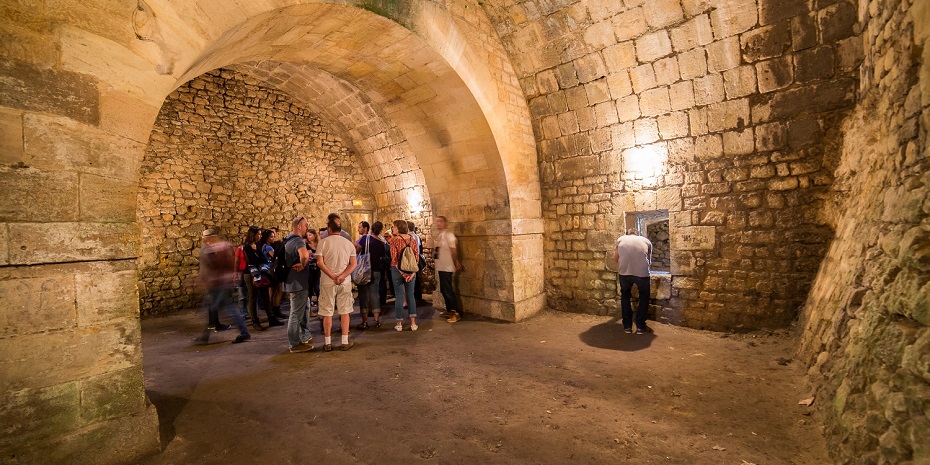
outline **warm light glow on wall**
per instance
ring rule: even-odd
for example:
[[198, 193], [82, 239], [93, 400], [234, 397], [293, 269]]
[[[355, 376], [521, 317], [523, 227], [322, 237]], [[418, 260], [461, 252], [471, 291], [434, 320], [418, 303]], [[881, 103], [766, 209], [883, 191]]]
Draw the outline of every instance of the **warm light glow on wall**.
[[354, 199], [352, 202], [353, 206], [356, 207], [361, 207], [362, 205], [362, 201], [359, 199]]
[[416, 189], [411, 189], [407, 195], [407, 202], [409, 206], [411, 214], [418, 214], [422, 212], [423, 208], [422, 204], [423, 202], [423, 198], [420, 192]]
[[646, 180], [653, 178], [664, 176], [666, 173], [666, 168], [668, 157], [667, 147], [665, 145], [655, 144], [631, 148], [623, 152], [623, 178], [627, 180]]

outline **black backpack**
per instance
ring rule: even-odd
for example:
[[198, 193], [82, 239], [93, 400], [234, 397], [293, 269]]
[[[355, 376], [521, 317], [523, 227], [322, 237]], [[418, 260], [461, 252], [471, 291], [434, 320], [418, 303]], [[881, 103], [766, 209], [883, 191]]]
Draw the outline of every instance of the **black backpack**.
[[284, 242], [279, 251], [276, 251], [272, 270], [272, 278], [274, 282], [279, 283], [285, 282], [293, 264], [297, 263], [296, 261], [289, 265], [286, 258], [286, 246], [287, 242], [293, 239], [301, 239], [297, 236], [295, 236]]

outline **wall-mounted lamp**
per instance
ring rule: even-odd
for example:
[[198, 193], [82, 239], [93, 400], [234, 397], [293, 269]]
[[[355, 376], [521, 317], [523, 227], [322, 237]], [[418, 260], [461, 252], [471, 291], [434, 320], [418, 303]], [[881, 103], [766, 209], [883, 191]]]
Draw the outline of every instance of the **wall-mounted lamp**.
[[362, 205], [362, 200], [360, 199], [353, 199], [352, 204], [355, 207], [361, 207]]

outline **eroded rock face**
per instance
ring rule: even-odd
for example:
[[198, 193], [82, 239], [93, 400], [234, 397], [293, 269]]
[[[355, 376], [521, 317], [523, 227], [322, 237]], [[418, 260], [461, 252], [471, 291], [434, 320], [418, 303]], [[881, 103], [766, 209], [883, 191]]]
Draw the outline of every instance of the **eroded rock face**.
[[930, 405], [930, 206], [930, 162], [927, 139], [930, 99], [930, 55], [926, 48], [930, 25], [930, 10], [919, 2], [891, 0], [870, 2], [864, 30], [865, 60], [861, 70], [860, 103], [842, 127], [843, 140], [828, 216], [838, 230], [802, 313], [801, 358], [806, 362], [825, 417], [831, 451], [839, 463], [930, 463], [930, 422], [926, 414]]
[[180, 87], [167, 98], [155, 123], [141, 171], [138, 217], [142, 230], [142, 252], [139, 262], [141, 312], [148, 315], [199, 306], [200, 296], [190, 285], [196, 283], [200, 232], [206, 227], [218, 227], [231, 242], [238, 245], [249, 226], [277, 227], [285, 234], [289, 231], [291, 219], [299, 215], [307, 217], [313, 229], [325, 225], [327, 213], [358, 209], [352, 201], [365, 205], [373, 203], [367, 178], [363, 175], [357, 156], [322, 122], [306, 109], [291, 102], [289, 97], [248, 76], [224, 69], [206, 74]]

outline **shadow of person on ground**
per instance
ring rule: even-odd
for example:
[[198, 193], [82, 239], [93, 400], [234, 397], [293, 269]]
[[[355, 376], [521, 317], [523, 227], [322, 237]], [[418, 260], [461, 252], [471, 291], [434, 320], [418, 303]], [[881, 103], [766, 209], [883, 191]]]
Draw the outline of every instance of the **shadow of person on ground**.
[[164, 450], [176, 435], [175, 420], [179, 414], [183, 411], [189, 400], [188, 398], [164, 394], [151, 390], [147, 390], [146, 394], [151, 402], [155, 406], [159, 421], [159, 429], [161, 446]]
[[584, 343], [592, 347], [628, 352], [641, 350], [649, 347], [656, 338], [654, 333], [649, 333], [638, 335], [634, 333], [630, 334], [625, 333], [622, 326], [619, 322], [619, 318], [616, 317], [608, 321], [594, 326], [579, 335], [579, 339]]

